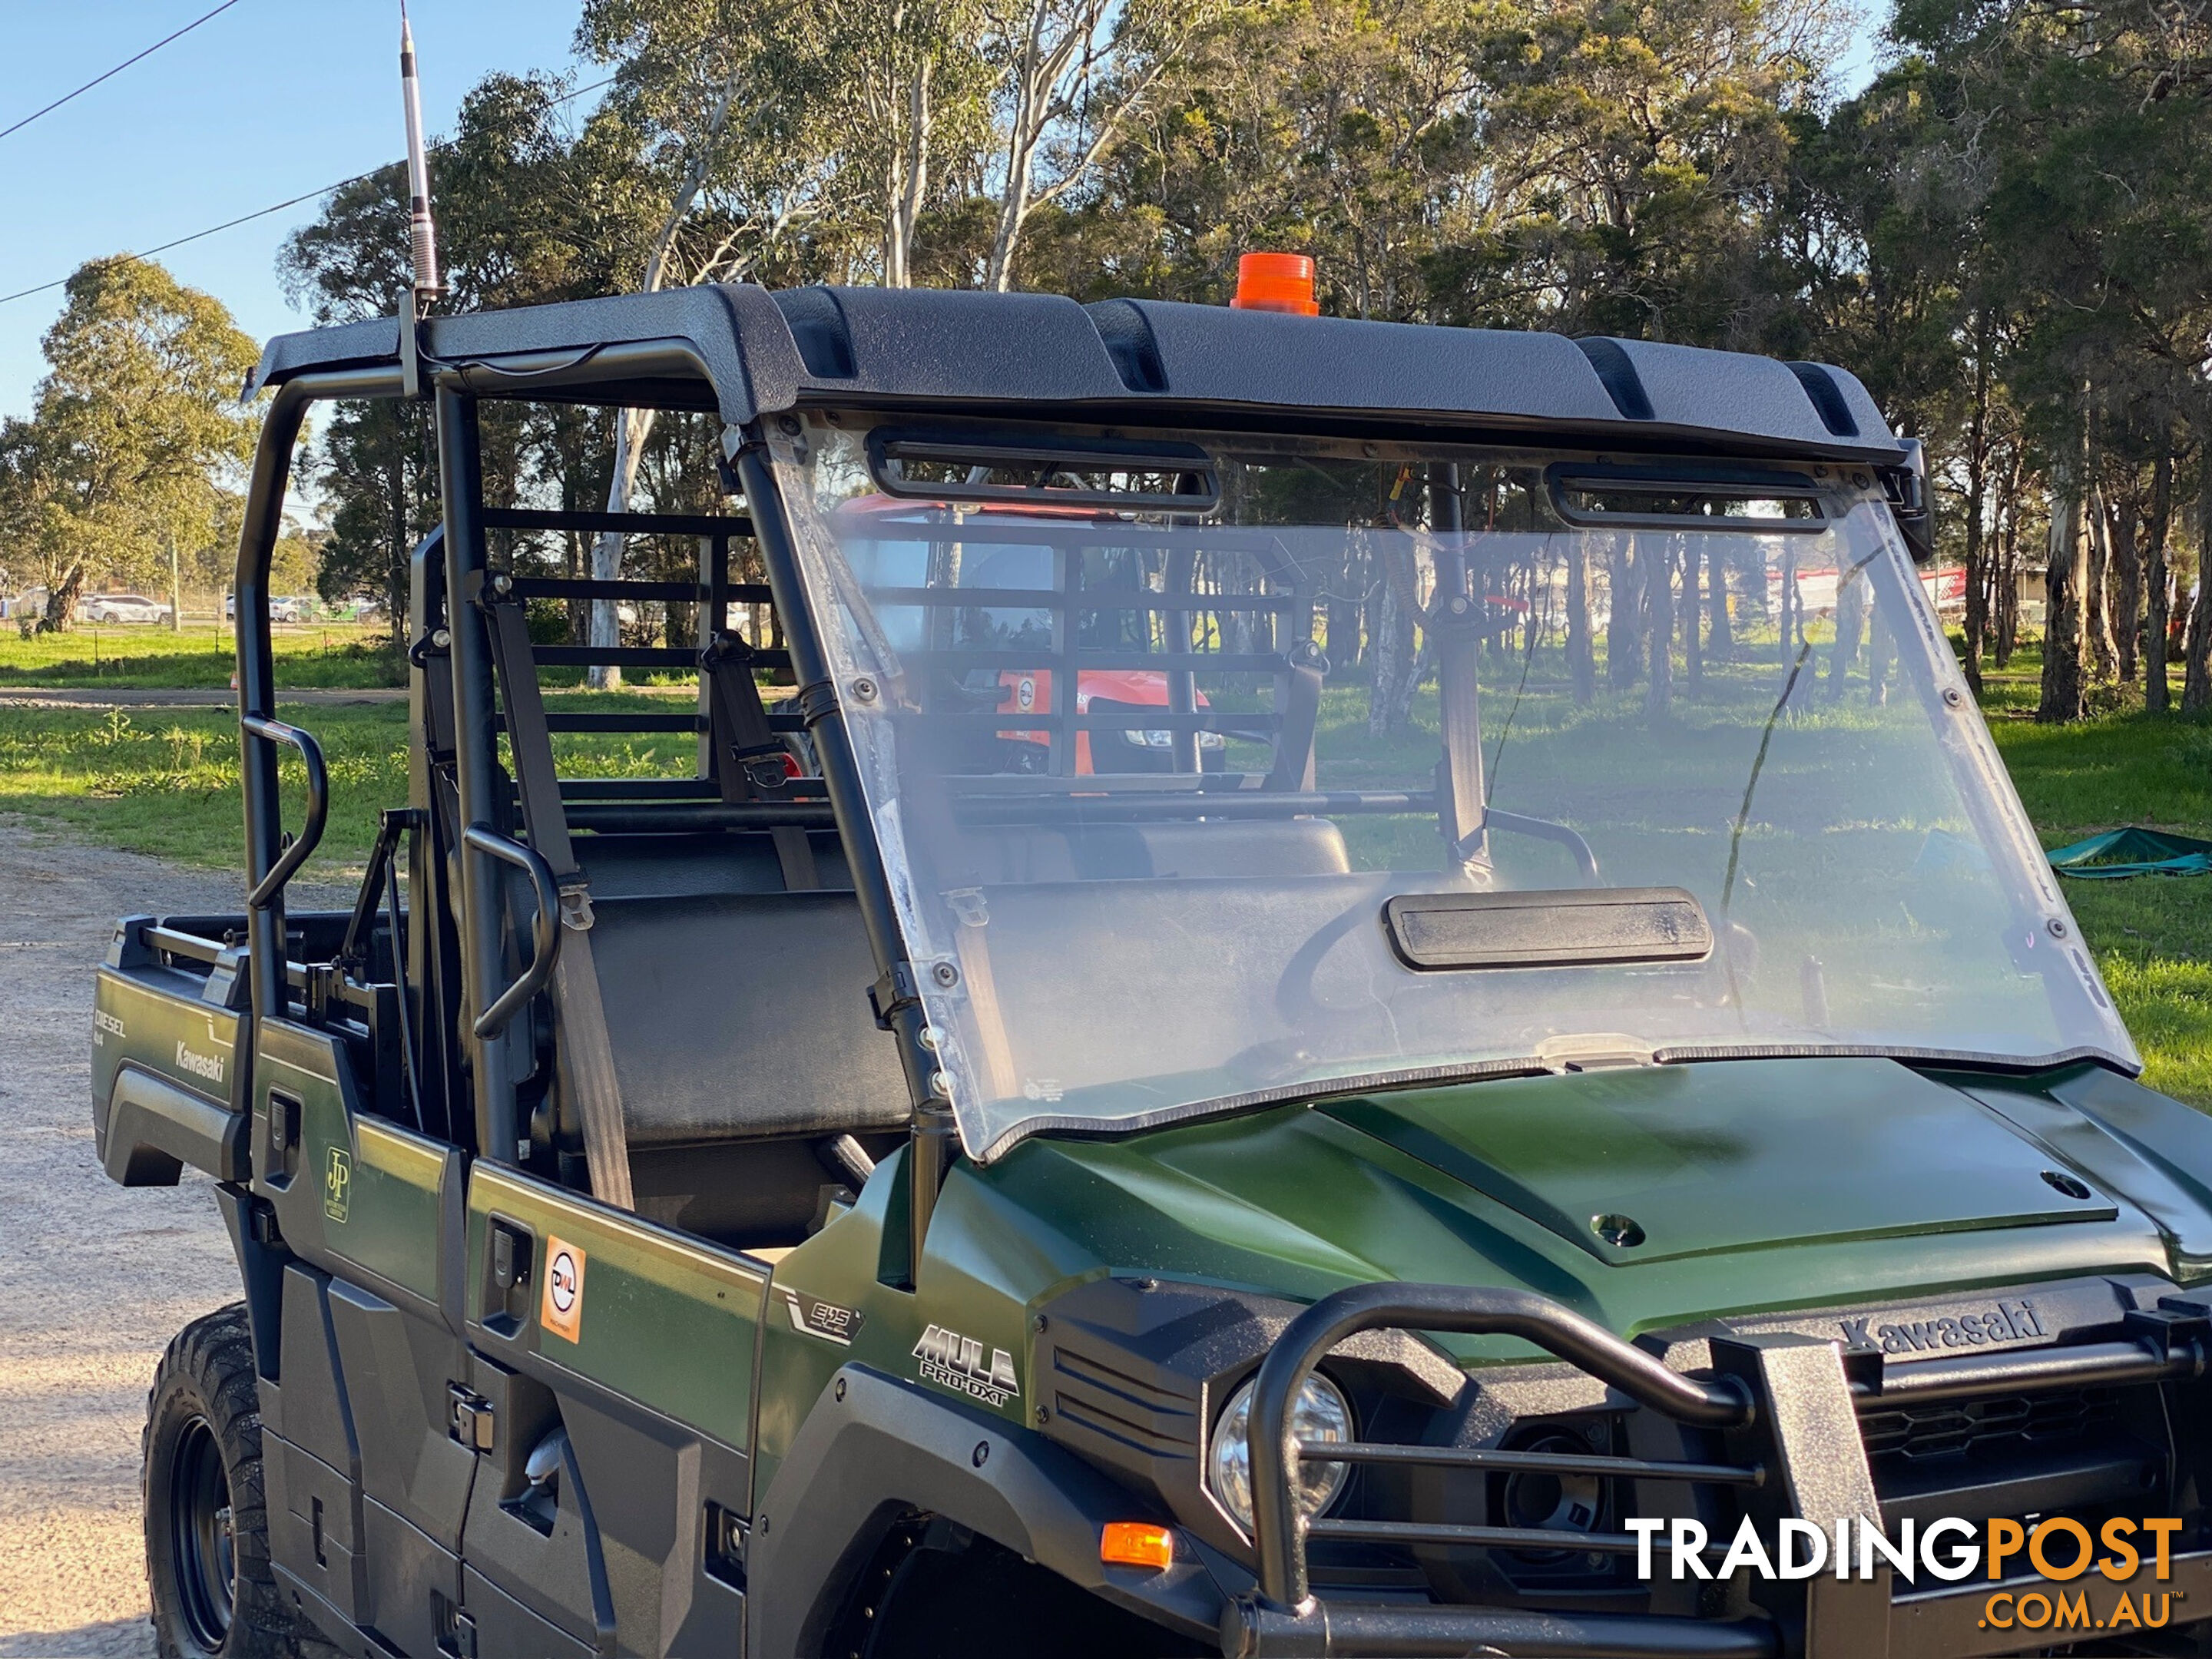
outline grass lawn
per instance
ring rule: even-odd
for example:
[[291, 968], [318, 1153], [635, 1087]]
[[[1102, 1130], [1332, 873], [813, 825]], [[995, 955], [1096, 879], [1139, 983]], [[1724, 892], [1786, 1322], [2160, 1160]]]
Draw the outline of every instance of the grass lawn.
[[[235, 866], [241, 833], [234, 716], [225, 709], [116, 711], [0, 707], [0, 809], [63, 826], [87, 840], [210, 866]], [[2021, 794], [2047, 848], [2130, 822], [2212, 837], [2212, 724], [2123, 710], [2064, 728], [2033, 721], [2039, 665], [2032, 648], [1990, 680], [1984, 710]], [[2143, 1053], [2151, 1085], [2212, 1109], [2212, 879], [2144, 878], [2123, 883], [2065, 882], [2063, 890]], [[378, 808], [405, 799], [405, 708], [394, 705], [301, 708], [291, 714], [322, 740], [334, 786], [331, 823], [308, 877], [343, 882], [356, 872], [374, 837]], [[91, 676], [90, 630], [33, 642], [0, 639], [0, 696], [9, 684], [227, 685], [230, 667], [211, 630], [100, 629], [101, 672]], [[331, 629], [328, 655], [318, 627], [280, 635], [282, 684], [297, 686], [377, 684], [382, 659], [358, 630]], [[568, 769], [647, 776], [692, 769], [693, 738], [679, 736], [562, 738]], [[553, 691], [552, 707], [599, 708], [636, 700], [665, 709], [671, 696], [641, 690], [607, 696]], [[299, 823], [303, 793], [296, 763], [285, 762], [290, 823]], [[105, 655], [118, 636], [135, 655]]]
[[[2033, 647], [2015, 656], [2007, 672], [1985, 676], [1984, 713], [2019, 792], [2046, 848], [2065, 845], [2102, 830], [2135, 823], [2212, 839], [2212, 724], [2124, 709], [2066, 727], [2039, 725], [2034, 720], [2040, 662]], [[2124, 881], [2065, 881], [2063, 889], [2147, 1062], [2147, 1083], [2212, 1109], [2212, 878], [2146, 877]]]
[[[0, 707], [0, 811], [18, 811], [102, 844], [213, 867], [237, 867], [243, 832], [235, 714], [225, 708], [112, 710]], [[323, 749], [331, 786], [331, 812], [323, 842], [302, 878], [336, 881], [356, 879], [376, 835], [379, 811], [407, 799], [405, 703], [287, 707], [279, 700], [278, 714], [313, 732]], [[696, 767], [696, 738], [673, 734], [558, 738], [564, 770], [595, 776], [689, 775]], [[633, 704], [665, 712], [672, 701], [649, 693], [555, 693], [546, 697], [549, 708], [589, 709]], [[289, 826], [304, 819], [304, 772], [288, 751], [280, 763]]]
[[[229, 685], [235, 659], [231, 630], [202, 622], [175, 632], [159, 625], [77, 625], [66, 633], [22, 637], [11, 628], [0, 632], [0, 690], [11, 686], [220, 689]], [[350, 688], [397, 685], [404, 683], [380, 628], [349, 623], [277, 625], [272, 635], [279, 687]]]

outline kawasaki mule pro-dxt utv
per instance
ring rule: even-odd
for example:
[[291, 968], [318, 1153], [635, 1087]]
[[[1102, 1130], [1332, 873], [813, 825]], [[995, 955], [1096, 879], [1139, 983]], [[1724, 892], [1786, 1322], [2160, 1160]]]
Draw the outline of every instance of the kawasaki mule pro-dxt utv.
[[[249, 890], [243, 915], [126, 919], [99, 987], [94, 1088], [105, 1168], [127, 1185], [214, 1174], [246, 1294], [180, 1335], [157, 1376], [145, 1449], [149, 1571], [165, 1652], [243, 1656], [323, 1639], [356, 1655], [1480, 1654], [1932, 1659], [2078, 1639], [1984, 1626], [1989, 1584], [1893, 1571], [1800, 1578], [1641, 1572], [1632, 1521], [1696, 1519], [1715, 1542], [1806, 1522], [2176, 1516], [2160, 1650], [2212, 1611], [2204, 1498], [2212, 1124], [2129, 1080], [2139, 1065], [1954, 666], [1916, 562], [1929, 553], [1918, 458], [1847, 373], [1676, 347], [1025, 295], [721, 287], [279, 338], [237, 574]], [[314, 738], [275, 717], [267, 585], [289, 457], [313, 403], [434, 398], [444, 520], [413, 559], [410, 800], [391, 807], [351, 914], [287, 913], [329, 801]], [[483, 483], [485, 399], [687, 410], [720, 422], [726, 506], [708, 514], [575, 513]], [[562, 577], [556, 536], [659, 537], [653, 582]], [[661, 643], [544, 643], [546, 600], [626, 604]], [[696, 699], [560, 696], [590, 663], [696, 675]], [[680, 734], [681, 769], [609, 762], [618, 733]], [[309, 799], [288, 836], [279, 761]]]

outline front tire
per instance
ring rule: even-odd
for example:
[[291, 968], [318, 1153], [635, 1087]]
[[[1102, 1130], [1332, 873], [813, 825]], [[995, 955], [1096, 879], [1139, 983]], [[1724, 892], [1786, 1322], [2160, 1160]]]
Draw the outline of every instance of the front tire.
[[161, 1659], [292, 1659], [294, 1625], [272, 1574], [262, 1478], [260, 1419], [250, 1335], [243, 1304], [232, 1304], [190, 1324], [172, 1341], [155, 1375], [143, 1443], [144, 1516], [153, 1628]]

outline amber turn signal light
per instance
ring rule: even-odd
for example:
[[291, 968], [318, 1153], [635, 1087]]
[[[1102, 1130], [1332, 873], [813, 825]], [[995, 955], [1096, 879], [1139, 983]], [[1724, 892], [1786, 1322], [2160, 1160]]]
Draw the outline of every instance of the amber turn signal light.
[[1308, 316], [1317, 315], [1319, 308], [1315, 295], [1315, 266], [1311, 257], [1282, 252], [1250, 252], [1240, 256], [1238, 285], [1231, 308], [1261, 310]]
[[1107, 1523], [1103, 1528], [1099, 1555], [1103, 1564], [1161, 1571], [1174, 1565], [1174, 1535], [1170, 1528], [1148, 1523], [1119, 1522]]

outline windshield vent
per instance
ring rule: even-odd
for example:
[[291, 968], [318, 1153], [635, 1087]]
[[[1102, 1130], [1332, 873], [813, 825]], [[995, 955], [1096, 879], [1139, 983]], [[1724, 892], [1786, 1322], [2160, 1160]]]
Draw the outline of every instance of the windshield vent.
[[1683, 530], [1691, 528], [1815, 532], [1827, 528], [1828, 520], [1817, 484], [1805, 474], [1783, 471], [1709, 471], [1694, 469], [1640, 468], [1563, 464], [1547, 470], [1547, 481], [1555, 510], [1567, 524], [1586, 527], [1623, 526]]
[[1702, 959], [1712, 951], [1712, 933], [1696, 896], [1680, 888], [1620, 888], [1513, 892], [1419, 893], [1395, 896], [1385, 903], [1385, 924], [1394, 949], [1407, 967], [1426, 971], [1609, 964]]
[[944, 501], [1012, 502], [1199, 514], [1212, 511], [1220, 499], [1218, 477], [1211, 457], [1195, 445], [1121, 446], [995, 441], [990, 438], [878, 430], [867, 441], [871, 473], [881, 490], [895, 497]]

